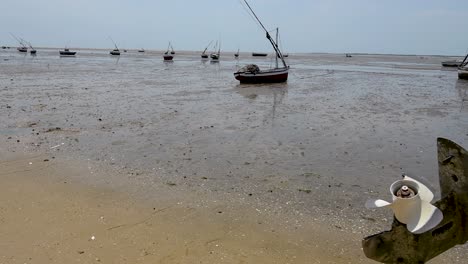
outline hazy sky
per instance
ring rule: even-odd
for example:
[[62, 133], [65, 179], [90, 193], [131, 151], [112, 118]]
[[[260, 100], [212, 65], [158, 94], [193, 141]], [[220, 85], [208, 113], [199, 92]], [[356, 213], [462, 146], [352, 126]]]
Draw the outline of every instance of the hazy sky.
[[[203, 50], [210, 40], [221, 39], [223, 50], [260, 51], [272, 51], [270, 46], [261, 30], [251, 18], [238, 0], [173, 0], [167, 1], [149, 0], [36, 0], [0, 0], [0, 45], [17, 45], [9, 31], [29, 41], [35, 46], [62, 47], [66, 45], [73, 47], [113, 48], [113, 44], [107, 37], [111, 36], [121, 48], [166, 49], [169, 39], [176, 50]], [[268, 29], [280, 28], [282, 46], [285, 52], [327, 52], [342, 53], [353, 52], [376, 53], [464, 55], [468, 48], [468, 0], [249, 0], [250, 4]]]

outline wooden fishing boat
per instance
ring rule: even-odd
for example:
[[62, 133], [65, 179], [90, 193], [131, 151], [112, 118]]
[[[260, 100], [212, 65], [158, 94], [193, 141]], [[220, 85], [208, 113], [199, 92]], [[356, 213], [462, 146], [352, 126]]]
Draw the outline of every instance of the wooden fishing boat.
[[[220, 50], [221, 44], [220, 42], [218, 46], [218, 41], [217, 41], [214, 48], [215, 51], [214, 52], [210, 54], [211, 62], [219, 62], [220, 58]], [[218, 49], [216, 52], [216, 47], [218, 47]]]
[[[173, 55], [175, 54], [175, 53], [171, 44], [171, 42], [169, 42], [167, 50], [164, 54], [163, 57], [164, 61], [172, 61], [174, 57]], [[172, 51], [169, 50], [171, 49]]]
[[206, 52], [209, 47], [213, 41], [210, 41], [210, 42], [206, 47], [201, 54], [201, 58], [204, 59], [208, 59], [209, 55], [208, 57], [208, 53], [207, 55]]
[[59, 55], [63, 57], [69, 56], [69, 57], [77, 55], [76, 54], [76, 52], [75, 51], [71, 51], [67, 48], [63, 49], [65, 50], [59, 50]]
[[116, 44], [110, 36], [109, 38], [113, 43], [115, 47], [111, 52], [110, 50], [110, 55], [119, 56], [121, 55], [119, 54], [121, 54], [119, 49]]
[[119, 49], [117, 48], [113, 49], [115, 50], [110, 51], [110, 55], [114, 55], [119, 56], [121, 54]]
[[467, 58], [468, 60], [468, 54], [467, 54], [464, 59], [461, 63], [459, 67], [458, 68], [458, 77], [459, 79], [463, 79], [468, 80], [468, 63]]
[[462, 61], [463, 60], [449, 60], [447, 61], [442, 61], [441, 64], [443, 67], [459, 67], [461, 65]]
[[[19, 37], [17, 37], [11, 33], [10, 34], [17, 42], [18, 40], [18, 42], [20, 46], [16, 49], [20, 52], [27, 53], [28, 49], [28, 45], [29, 46], [31, 45], [26, 41], [23, 39]], [[34, 51], [33, 54], [35, 53]]]
[[[277, 27], [276, 32], [276, 41], [272, 39], [269, 33], [259, 19], [246, 0], [244, 1], [248, 8], [266, 33], [266, 38], [268, 39], [276, 53], [275, 60], [275, 68], [265, 70], [261, 70], [257, 65], [251, 64], [244, 67], [240, 69], [234, 73], [234, 77], [242, 83], [275, 83], [286, 82], [288, 78], [289, 68], [284, 59], [284, 57], [278, 45], [277, 46], [279, 31]], [[283, 65], [281, 68], [278, 64], [278, 59], [280, 59]]]
[[253, 51], [252, 56], [257, 57], [265, 57], [269, 54], [265, 53], [262, 53], [254, 52]]

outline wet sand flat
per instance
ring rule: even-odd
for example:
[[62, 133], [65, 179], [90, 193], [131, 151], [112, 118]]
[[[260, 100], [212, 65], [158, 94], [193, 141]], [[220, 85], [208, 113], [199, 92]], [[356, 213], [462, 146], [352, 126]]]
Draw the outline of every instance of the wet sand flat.
[[[68, 215], [62, 208], [74, 203], [82, 203], [93, 212], [85, 222], [102, 230], [109, 227], [92, 221], [101, 217], [95, 210], [99, 205], [89, 188], [106, 194], [108, 201], [105, 211], [112, 212], [115, 219], [132, 218], [126, 224], [145, 219], [149, 209], [168, 207], [157, 221], [161, 229], [139, 224], [136, 233], [143, 243], [151, 243], [145, 235], [151, 231], [179, 262], [194, 260], [210, 263], [206, 241], [218, 238], [205, 235], [240, 226], [244, 233], [255, 233], [258, 239], [244, 240], [231, 239], [224, 263], [266, 263], [275, 259], [280, 263], [362, 263], [367, 261], [360, 248], [361, 238], [389, 228], [392, 215], [384, 210], [366, 210], [363, 205], [368, 198], [389, 198], [388, 186], [404, 172], [422, 179], [437, 189], [436, 137], [446, 137], [463, 146], [468, 147], [468, 82], [457, 80], [456, 71], [441, 69], [439, 62], [447, 58], [434, 56], [359, 55], [348, 58], [338, 54], [291, 54], [288, 59], [291, 69], [289, 83], [268, 85], [238, 85], [232, 74], [238, 66], [253, 62], [267, 67], [272, 59], [257, 59], [241, 53], [239, 61], [223, 56], [220, 63], [200, 62], [198, 53], [186, 52], [177, 55], [172, 63], [164, 63], [159, 52], [150, 51], [140, 54], [130, 51], [119, 58], [110, 57], [105, 51], [85, 50], [74, 58], [59, 58], [57, 51], [43, 49], [34, 58], [9, 51], [0, 52], [0, 144], [6, 166], [29, 166], [17, 162], [33, 155], [49, 160], [32, 163], [49, 164], [57, 176], [41, 174], [40, 183], [31, 182], [31, 175], [15, 176], [1, 174], [1, 187], [9, 198], [14, 186], [27, 186], [23, 191], [35, 197], [31, 200], [19, 199], [25, 205], [45, 195], [35, 188], [39, 185], [56, 195], [54, 207], [42, 204], [44, 211], [52, 210], [54, 216], [31, 230], [41, 230], [47, 227], [47, 221]], [[460, 262], [467, 257], [466, 247], [458, 247], [441, 256], [432, 263]], [[195, 245], [184, 260], [180, 244], [163, 242], [160, 231], [169, 230], [180, 243], [190, 240]], [[173, 221], [188, 213], [186, 208], [196, 208], [196, 217], [188, 226]], [[127, 245], [119, 251], [125, 256], [144, 247]], [[77, 191], [73, 203], [64, 201], [72, 189]], [[264, 232], [264, 225], [274, 226], [275, 234]], [[6, 213], [1, 215], [15, 215], [10, 202]], [[82, 232], [83, 226], [73, 225], [73, 232]], [[205, 229], [196, 236], [193, 232], [203, 224]], [[158, 252], [153, 260], [161, 260], [165, 255]], [[75, 245], [94, 245], [82, 240]], [[236, 253], [245, 251], [245, 261]], [[123, 200], [126, 207], [114, 206]], [[70, 250], [65, 256], [75, 259]], [[117, 234], [117, 240], [128, 242]], [[8, 257], [19, 258], [19, 252]], [[62, 259], [56, 255], [52, 259]]]

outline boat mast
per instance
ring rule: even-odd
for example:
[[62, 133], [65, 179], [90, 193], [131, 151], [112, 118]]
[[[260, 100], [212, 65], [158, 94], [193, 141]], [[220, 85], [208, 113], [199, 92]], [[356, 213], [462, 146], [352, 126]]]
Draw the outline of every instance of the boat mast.
[[116, 44], [113, 39], [109, 36], [109, 38], [113, 43], [116, 49], [118, 50], [118, 48]]
[[[277, 69], [278, 67], [278, 59], [279, 55], [277, 54], [276, 53], [275, 60], [275, 65]], [[279, 29], [277, 27], [276, 29], [276, 43], [278, 43], [278, 33]]]
[[464, 59], [460, 65], [460, 67], [464, 66], [465, 63], [468, 57], [468, 54], [467, 54]]
[[283, 57], [283, 55], [279, 49], [278, 45], [275, 42], [271, 37], [269, 33], [258, 17], [252, 9], [246, 0], [244, 0], [244, 1], [254, 16], [266, 33], [266, 36], [272, 45], [276, 53], [280, 58], [281, 59], [284, 66], [286, 68], [288, 67]]

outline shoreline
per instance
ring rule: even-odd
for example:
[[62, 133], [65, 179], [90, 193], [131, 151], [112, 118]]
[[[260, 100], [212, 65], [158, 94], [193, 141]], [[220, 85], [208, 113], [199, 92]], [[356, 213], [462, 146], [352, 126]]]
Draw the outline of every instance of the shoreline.
[[178, 200], [149, 201], [136, 198], [122, 192], [77, 182], [74, 178], [86, 173], [87, 169], [68, 168], [59, 158], [47, 161], [48, 155], [29, 156], [3, 160], [0, 164], [1, 236], [8, 239], [2, 239], [0, 253], [0, 263], [86, 263], [192, 263], [199, 261], [209, 263], [348, 263], [359, 259], [359, 263], [372, 263], [362, 254], [358, 243], [359, 235], [330, 230], [329, 227], [315, 225], [291, 228], [284, 223], [265, 215], [257, 208], [243, 208], [217, 200], [207, 201], [205, 196], [196, 198], [177, 195]]

